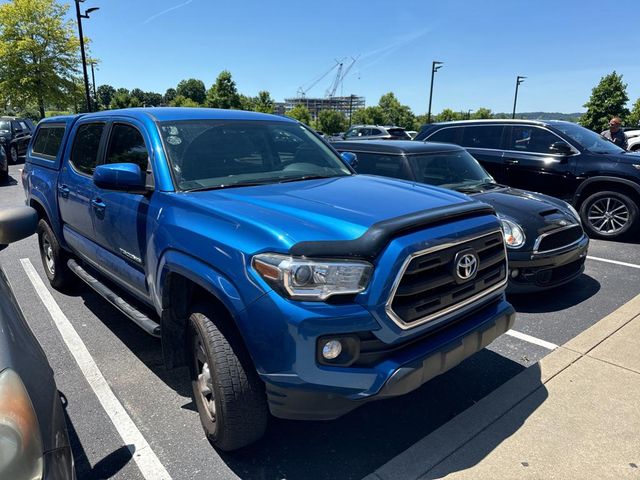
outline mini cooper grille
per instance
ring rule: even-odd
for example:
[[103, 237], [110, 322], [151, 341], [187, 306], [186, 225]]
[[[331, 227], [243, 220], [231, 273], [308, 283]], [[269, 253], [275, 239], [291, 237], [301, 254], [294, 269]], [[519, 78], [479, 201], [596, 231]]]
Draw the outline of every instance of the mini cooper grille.
[[[506, 282], [507, 272], [506, 259], [502, 233], [497, 232], [434, 251], [428, 251], [411, 259], [405, 267], [390, 304], [391, 311], [406, 327], [419, 324], [438, 317], [446, 310], [474, 297], [482, 296], [483, 292], [494, 289]], [[475, 252], [478, 262], [477, 271], [474, 277], [465, 281], [456, 276], [456, 256], [463, 251]]]
[[537, 251], [540, 253], [555, 250], [572, 244], [578, 241], [583, 235], [583, 231], [581, 225], [574, 225], [570, 227], [563, 228], [541, 235]]

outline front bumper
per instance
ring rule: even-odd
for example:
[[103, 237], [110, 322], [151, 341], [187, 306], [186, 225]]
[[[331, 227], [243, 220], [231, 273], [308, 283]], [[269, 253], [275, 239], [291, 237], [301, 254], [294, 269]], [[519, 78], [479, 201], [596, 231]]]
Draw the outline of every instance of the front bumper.
[[315, 367], [329, 372], [333, 380], [351, 388], [339, 388], [329, 385], [305, 383], [296, 372], [284, 376], [261, 375], [266, 384], [266, 390], [271, 413], [278, 418], [301, 420], [329, 420], [337, 418], [370, 401], [403, 395], [416, 389], [431, 379], [447, 371], [486, 346], [499, 336], [511, 328], [515, 319], [515, 310], [502, 295], [437, 331], [411, 342], [406, 348], [397, 350], [392, 355], [371, 368], [353, 367]]
[[[508, 251], [509, 273], [509, 280], [507, 290], [507, 294], [525, 293], [553, 288], [571, 281], [583, 273], [585, 260], [587, 255], [589, 240], [587, 236], [583, 235], [579, 242], [567, 248], [548, 254], [541, 253], [535, 254], [530, 251], [521, 252], [512, 250]], [[517, 269], [519, 274], [514, 278], [511, 274]]]

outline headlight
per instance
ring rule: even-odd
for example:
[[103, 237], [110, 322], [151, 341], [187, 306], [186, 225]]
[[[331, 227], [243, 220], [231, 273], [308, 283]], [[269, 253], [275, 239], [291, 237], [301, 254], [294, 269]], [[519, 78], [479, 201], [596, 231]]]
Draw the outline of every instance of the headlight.
[[43, 473], [42, 444], [36, 415], [26, 389], [17, 373], [9, 369], [0, 372], [0, 479], [40, 479]]
[[370, 278], [373, 266], [367, 262], [343, 260], [329, 260], [298, 258], [280, 254], [267, 253], [256, 255], [253, 259], [252, 264], [254, 269], [273, 287], [293, 299], [319, 301], [324, 300], [334, 295], [345, 294], [356, 294], [362, 292], [366, 287]]
[[568, 203], [566, 204], [567, 208], [579, 223], [581, 223], [581, 221], [580, 216], [578, 212], [573, 206]]
[[504, 234], [505, 242], [508, 248], [516, 249], [521, 247], [525, 242], [526, 238], [522, 227], [513, 221], [509, 219], [499, 216]]

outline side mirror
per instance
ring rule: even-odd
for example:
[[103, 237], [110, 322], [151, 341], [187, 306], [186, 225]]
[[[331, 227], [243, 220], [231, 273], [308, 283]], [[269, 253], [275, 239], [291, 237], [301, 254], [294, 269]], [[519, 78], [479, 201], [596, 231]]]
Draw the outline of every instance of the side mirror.
[[573, 150], [572, 149], [570, 145], [565, 142], [561, 141], [552, 144], [549, 148], [551, 152], [556, 154], [567, 155], [571, 154]]
[[145, 175], [137, 164], [131, 163], [115, 163], [113, 164], [101, 165], [96, 168], [93, 175], [93, 181], [96, 186], [102, 189], [120, 191], [124, 191], [134, 193], [142, 193], [146, 192], [145, 181]]
[[38, 221], [38, 216], [34, 208], [26, 206], [0, 209], [0, 250], [4, 249], [9, 244], [28, 237], [36, 232]]
[[341, 158], [354, 169], [357, 166], [358, 162], [356, 154], [351, 152], [342, 152], [341, 154]]

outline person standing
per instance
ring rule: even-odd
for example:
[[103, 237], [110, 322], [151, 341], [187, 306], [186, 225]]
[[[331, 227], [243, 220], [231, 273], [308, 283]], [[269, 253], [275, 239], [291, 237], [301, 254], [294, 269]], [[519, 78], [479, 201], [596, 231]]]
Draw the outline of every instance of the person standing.
[[627, 140], [626, 136], [622, 130], [621, 127], [622, 120], [618, 117], [613, 117], [609, 122], [609, 129], [602, 132], [601, 136], [617, 145], [618, 146], [626, 150], [627, 148]]

